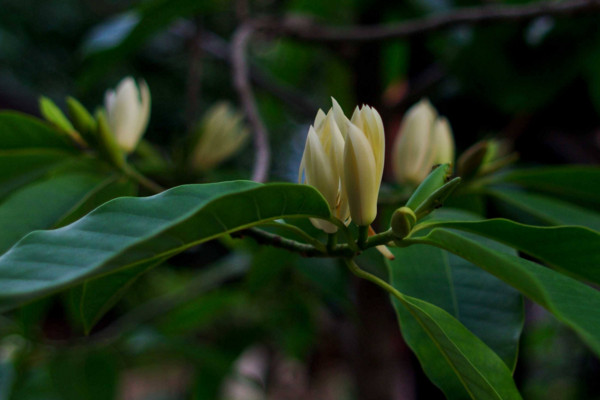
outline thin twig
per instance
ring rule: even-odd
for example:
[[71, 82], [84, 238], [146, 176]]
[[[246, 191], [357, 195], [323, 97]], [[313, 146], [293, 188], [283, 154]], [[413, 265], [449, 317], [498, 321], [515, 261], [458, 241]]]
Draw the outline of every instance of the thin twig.
[[[258, 87], [273, 95], [303, 117], [308, 118], [313, 118], [318, 105], [310, 100], [302, 92], [283, 83], [274, 81], [272, 77], [267, 76], [263, 71], [250, 63], [249, 68], [249, 73], [250, 81]], [[198, 44], [206, 54], [231, 66], [232, 65], [231, 50], [228, 42], [216, 34], [210, 31], [204, 30], [202, 33], [202, 39]]]
[[268, 175], [268, 171], [270, 163], [270, 150], [266, 128], [259, 114], [250, 83], [248, 73], [248, 67], [246, 57], [246, 49], [250, 39], [255, 32], [256, 28], [253, 23], [244, 23], [234, 32], [232, 43], [232, 56], [233, 78], [235, 86], [252, 129], [254, 135], [255, 159], [252, 175], [252, 180], [259, 182], [266, 182]]
[[526, 20], [542, 16], [558, 16], [582, 14], [593, 11], [600, 11], [600, 0], [572, 0], [559, 2], [553, 1], [538, 2], [521, 5], [497, 5], [493, 4], [476, 7], [464, 8], [437, 15], [419, 18], [390, 25], [358, 26], [346, 27], [334, 27], [318, 24], [308, 19], [296, 18], [291, 18], [280, 20], [262, 20], [261, 28], [276, 35], [292, 37], [299, 40], [325, 42], [365, 42], [404, 38], [411, 36], [418, 35], [464, 24], [472, 25], [490, 22], [512, 22]]

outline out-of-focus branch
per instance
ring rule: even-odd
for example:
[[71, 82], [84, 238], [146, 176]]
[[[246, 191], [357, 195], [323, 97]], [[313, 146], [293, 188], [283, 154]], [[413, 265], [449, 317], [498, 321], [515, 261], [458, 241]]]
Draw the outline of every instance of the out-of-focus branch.
[[270, 150], [266, 128], [259, 115], [250, 83], [249, 68], [246, 56], [247, 45], [251, 37], [258, 31], [274, 36], [283, 36], [301, 40], [319, 42], [363, 42], [398, 39], [431, 32], [463, 24], [471, 25], [485, 23], [522, 21], [542, 16], [560, 16], [580, 14], [600, 11], [600, 0], [571, 0], [562, 2], [546, 1], [520, 5], [502, 5], [490, 4], [478, 7], [464, 8], [438, 15], [415, 19], [391, 25], [333, 27], [319, 24], [309, 19], [296, 17], [280, 18], [272, 18], [266, 17], [243, 23], [236, 31], [233, 36], [231, 55], [234, 83], [246, 114], [254, 132], [256, 159], [252, 176], [255, 181], [264, 182], [267, 178], [270, 161]]
[[241, 25], [235, 32], [233, 36], [231, 52], [234, 84], [240, 98], [243, 107], [252, 129], [254, 137], [255, 159], [252, 175], [252, 180], [259, 182], [266, 182], [270, 163], [270, 149], [267, 132], [266, 128], [259, 114], [249, 79], [248, 63], [246, 57], [247, 46], [250, 39], [256, 30], [256, 26], [250, 22]]
[[562, 2], [550, 1], [538, 2], [521, 5], [488, 5], [460, 9], [442, 14], [405, 21], [396, 24], [368, 26], [334, 27], [318, 24], [311, 20], [302, 18], [266, 19], [261, 19], [261, 29], [279, 36], [286, 36], [301, 40], [324, 42], [364, 42], [403, 38], [435, 31], [463, 24], [469, 25], [496, 22], [512, 22], [526, 20], [542, 16], [561, 16], [590, 13], [600, 11], [600, 0], [571, 0]]
[[[252, 83], [268, 92], [280, 100], [299, 114], [305, 118], [313, 117], [318, 106], [312, 102], [300, 91], [275, 81], [258, 68], [250, 64], [249, 67], [249, 76]], [[229, 65], [232, 64], [230, 44], [227, 41], [212, 32], [204, 30], [202, 33], [202, 40], [198, 43], [203, 52]]]

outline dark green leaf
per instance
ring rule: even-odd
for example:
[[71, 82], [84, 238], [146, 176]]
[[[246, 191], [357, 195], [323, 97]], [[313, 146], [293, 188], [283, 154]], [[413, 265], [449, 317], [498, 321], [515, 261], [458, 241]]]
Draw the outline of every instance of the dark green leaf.
[[449, 313], [434, 305], [422, 300], [398, 293], [399, 298], [393, 298], [396, 309], [404, 308], [409, 313], [403, 313], [402, 320], [405, 324], [402, 328], [408, 343], [428, 370], [435, 371], [443, 365], [448, 365], [456, 374], [458, 378], [451, 381], [445, 388], [450, 399], [463, 399], [469, 396], [474, 400], [491, 399], [517, 399], [521, 398], [512, 379], [511, 373], [504, 362], [484, 343]]
[[75, 148], [61, 133], [39, 120], [28, 115], [9, 111], [2, 111], [0, 114], [0, 135], [2, 139], [0, 142], [0, 150], [30, 149], [35, 148], [58, 149], [72, 152], [76, 152]]
[[549, 225], [576, 225], [585, 226], [596, 230], [600, 230], [600, 214], [573, 204], [554, 198], [528, 192], [518, 190], [502, 189], [487, 190], [486, 192], [494, 198], [499, 200], [504, 205], [503, 210], [511, 216], [517, 216], [523, 213], [526, 215], [519, 218], [528, 223], [537, 222]]
[[[397, 289], [406, 294], [429, 302], [443, 309], [455, 318], [500, 356], [509, 369], [514, 369], [517, 359], [519, 338], [523, 323], [523, 314], [522, 299], [518, 292], [498, 279], [463, 259], [443, 250], [423, 245], [417, 245], [408, 247], [392, 249], [396, 260], [388, 262], [390, 274], [390, 283]], [[435, 343], [427, 339], [422, 327], [414, 322], [411, 314], [396, 304], [396, 309], [403, 335], [419, 359], [424, 370], [431, 380], [446, 393], [447, 398], [463, 398], [467, 396], [459, 378], [450, 364], [441, 361], [443, 357]], [[486, 245], [499, 246], [487, 241]], [[502, 251], [508, 250], [500, 246]]]
[[561, 321], [577, 332], [584, 341], [596, 354], [600, 354], [600, 292], [576, 280], [530, 261], [485, 247], [474, 241], [454, 232], [441, 228], [436, 228], [422, 238], [412, 239], [417, 243], [424, 243], [434, 245], [452, 252], [480, 267], [517, 289], [552, 313]]
[[211, 184], [180, 186], [158, 195], [146, 198], [120, 198], [107, 203], [71, 225], [52, 231], [33, 232], [0, 257], [0, 307], [5, 309], [97, 276], [178, 253], [192, 246], [228, 233], [280, 218], [307, 217], [330, 218], [329, 206], [315, 189], [307, 185], [281, 184], [262, 185], [245, 181], [235, 181]]
[[512, 183], [526, 188], [556, 196], [565, 199], [576, 202], [582, 201], [600, 205], [600, 190], [598, 190], [598, 182], [600, 182], [600, 168], [591, 166], [561, 166], [559, 167], [546, 167], [518, 170], [514, 170], [505, 174], [499, 174], [493, 178], [493, 183]]
[[50, 179], [45, 179], [26, 186], [13, 193], [0, 204], [0, 225], [3, 229], [0, 233], [0, 253], [4, 252], [25, 235], [30, 232], [35, 230], [52, 228], [61, 220], [67, 216], [99, 186], [104, 186], [106, 178], [100, 175], [84, 173], [74, 173], [56, 176]]
[[429, 221], [421, 225], [421, 229], [428, 227], [446, 227], [475, 233], [503, 243], [543, 261], [553, 267], [589, 281], [600, 284], [600, 233], [583, 227], [571, 226], [543, 227], [525, 225], [504, 219], [494, 219], [481, 221]]

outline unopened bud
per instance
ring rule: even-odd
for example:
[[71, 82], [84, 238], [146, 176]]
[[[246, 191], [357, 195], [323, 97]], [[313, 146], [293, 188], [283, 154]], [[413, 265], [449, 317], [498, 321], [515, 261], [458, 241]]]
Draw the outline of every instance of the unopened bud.
[[76, 130], [89, 142], [93, 137], [96, 127], [96, 122], [92, 115], [87, 110], [78, 100], [72, 97], [67, 97], [66, 101], [68, 114]]
[[405, 238], [411, 231], [417, 222], [417, 218], [414, 212], [408, 207], [404, 206], [397, 209], [394, 213], [391, 219], [391, 228], [396, 237], [400, 239]]

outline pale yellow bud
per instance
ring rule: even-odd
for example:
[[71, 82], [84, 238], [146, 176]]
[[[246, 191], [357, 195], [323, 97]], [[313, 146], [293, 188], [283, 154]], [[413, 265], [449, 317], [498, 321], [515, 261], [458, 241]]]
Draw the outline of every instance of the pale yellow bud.
[[441, 164], [454, 164], [455, 148], [454, 140], [451, 128], [447, 118], [441, 117], [436, 120], [433, 130], [433, 146], [435, 150], [435, 156], [433, 161], [434, 165]]
[[150, 104], [151, 102], [149, 89], [145, 81], [139, 81], [138, 86], [132, 77], [126, 77], [120, 82], [115, 90], [108, 90], [105, 94], [105, 106], [108, 123], [111, 130], [115, 136], [117, 143], [125, 152], [129, 153], [134, 150], [146, 129], [150, 115]]
[[244, 127], [242, 114], [236, 111], [227, 103], [221, 102], [210, 108], [205, 114], [196, 129], [196, 142], [192, 145], [192, 149], [189, 160], [190, 167], [198, 171], [202, 171], [209, 170], [230, 157], [244, 145], [249, 135], [248, 130]]
[[371, 224], [377, 215], [377, 200], [383, 171], [385, 148], [385, 139], [382, 121], [376, 110], [365, 105], [361, 109], [356, 109], [347, 133], [344, 155], [344, 184], [350, 208], [351, 219], [359, 226], [367, 226]]
[[[345, 197], [342, 185], [344, 140], [332, 110], [326, 114], [320, 109], [315, 119], [315, 125], [310, 127], [302, 160], [299, 173], [299, 182], [304, 174], [304, 182], [316, 188], [323, 196], [328, 203], [333, 215], [342, 221], [347, 221], [349, 214], [348, 202]], [[337, 231], [337, 227], [329, 222], [316, 219], [310, 219], [314, 226], [328, 233], [333, 233]]]
[[454, 162], [454, 142], [451, 129], [447, 119], [439, 117], [436, 111], [428, 100], [424, 99], [409, 109], [402, 122], [399, 134], [394, 144], [393, 155], [393, 164], [395, 176], [400, 182], [417, 185], [425, 179], [434, 165]]

